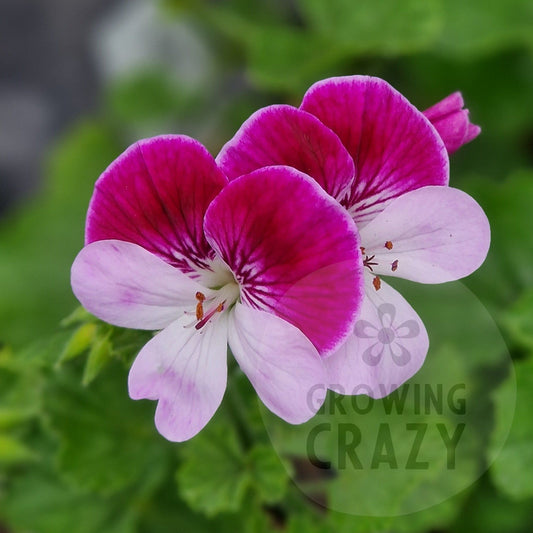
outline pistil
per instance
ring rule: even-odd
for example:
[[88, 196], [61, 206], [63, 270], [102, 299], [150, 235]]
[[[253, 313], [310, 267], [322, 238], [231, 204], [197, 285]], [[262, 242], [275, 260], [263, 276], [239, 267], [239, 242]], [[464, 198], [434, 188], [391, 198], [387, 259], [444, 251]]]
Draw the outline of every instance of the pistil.
[[368, 268], [369, 268], [370, 271], [373, 272], [373, 270], [372, 266], [374, 266], [378, 265], [378, 263], [373, 261], [374, 257], [375, 259], [375, 254], [370, 257], [367, 255], [365, 255], [365, 259], [363, 261], [363, 265]]

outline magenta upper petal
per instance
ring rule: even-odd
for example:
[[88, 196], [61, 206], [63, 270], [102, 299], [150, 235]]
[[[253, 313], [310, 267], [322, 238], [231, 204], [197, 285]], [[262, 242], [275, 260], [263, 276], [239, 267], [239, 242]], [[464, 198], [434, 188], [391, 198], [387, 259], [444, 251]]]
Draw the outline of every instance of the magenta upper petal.
[[351, 185], [355, 172], [353, 160], [335, 134], [312, 115], [288, 105], [275, 105], [257, 111], [244, 123], [234, 137], [223, 147], [216, 160], [230, 180], [265, 166], [278, 165], [286, 165], [297, 169], [312, 177], [331, 195], [340, 200]]
[[469, 142], [478, 136], [481, 131], [480, 127], [471, 123], [469, 119], [469, 110], [463, 109], [464, 105], [463, 97], [460, 92], [455, 92], [423, 112], [425, 116], [429, 119], [438, 132], [445, 144], [448, 153], [451, 154], [457, 150], [463, 145]]
[[373, 276], [367, 275], [366, 284], [366, 293], [360, 316], [355, 325], [353, 333], [345, 344], [334, 354], [325, 360], [329, 378], [329, 388], [343, 394], [351, 395], [364, 394], [374, 398], [381, 398], [388, 395], [416, 373], [424, 362], [429, 346], [429, 339], [423, 323], [411, 306], [399, 293], [386, 283], [382, 281], [380, 290], [376, 291], [371, 282]]
[[449, 177], [449, 164], [446, 149], [440, 137], [427, 119], [404, 97], [382, 79], [365, 76], [350, 76], [323, 80], [313, 85], [304, 96], [301, 108], [315, 116], [337, 134], [355, 161], [355, 178], [350, 192], [343, 202], [359, 225], [365, 224], [384, 208], [390, 200], [419, 187], [430, 185], [447, 185]]
[[361, 230], [361, 238], [367, 255], [373, 256], [373, 269], [376, 274], [400, 277], [423, 283], [439, 283], [459, 279], [470, 274], [478, 268], [484, 261], [490, 245], [490, 227], [487, 217], [477, 202], [465, 192], [449, 187], [426, 187], [410, 192], [395, 200], [379, 215]]
[[209, 204], [225, 185], [227, 180], [217, 167], [213, 158], [201, 144], [189, 137], [176, 135], [166, 135], [140, 141], [131, 146], [108, 167], [97, 181], [87, 216], [86, 242], [114, 239], [135, 243], [185, 272], [206, 266], [206, 260], [214, 254], [203, 235], [203, 218]]
[[290, 167], [266, 167], [232, 181], [212, 203], [206, 214], [205, 229], [209, 242], [231, 269], [242, 287], [241, 296], [243, 302], [255, 308], [272, 312], [299, 328], [313, 343], [322, 355], [336, 349], [351, 332], [362, 297], [362, 266], [357, 228], [345, 210], [306, 175]]

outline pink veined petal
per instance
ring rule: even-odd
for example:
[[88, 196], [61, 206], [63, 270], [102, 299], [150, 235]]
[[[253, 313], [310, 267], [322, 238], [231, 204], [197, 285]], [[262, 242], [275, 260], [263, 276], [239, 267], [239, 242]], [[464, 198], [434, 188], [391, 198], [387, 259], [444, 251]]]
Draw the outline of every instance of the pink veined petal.
[[[367, 255], [375, 255], [373, 261], [379, 264], [373, 267], [375, 274], [395, 276], [423, 283], [439, 283], [459, 279], [468, 275], [477, 269], [483, 263], [490, 245], [490, 227], [486, 216], [477, 202], [467, 194], [457, 189], [446, 187], [425, 187], [411, 192], [395, 200], [381, 213], [361, 231], [361, 239]], [[385, 244], [388, 240], [393, 247], [389, 250]]]
[[285, 105], [275, 105], [257, 111], [244, 123], [234, 137], [223, 148], [215, 160], [230, 180], [265, 166], [284, 165], [293, 167], [312, 177], [332, 196], [340, 201], [351, 185], [355, 172], [353, 160], [337, 136], [314, 116], [291, 106]]
[[240, 367], [250, 380], [261, 400], [273, 413], [292, 424], [299, 424], [308, 420], [316, 413], [324, 399], [317, 401], [315, 389], [325, 390], [326, 370], [322, 359], [310, 341], [296, 328], [287, 322], [269, 313], [251, 308], [238, 302], [229, 321], [229, 345]]
[[227, 382], [227, 320], [223, 314], [199, 331], [194, 328], [185, 327], [191, 318], [185, 316], [174, 322], [148, 342], [136, 358], [130, 370], [128, 383], [130, 398], [135, 399], [144, 399], [159, 400], [155, 416], [155, 423], [158, 430], [169, 441], [181, 442], [190, 439], [200, 431], [212, 417], [222, 400]]
[[131, 146], [108, 167], [97, 181], [87, 216], [86, 242], [110, 239], [117, 239], [137, 244], [185, 272], [200, 268], [206, 268], [207, 260], [214, 255], [203, 234], [203, 218], [209, 204], [228, 181], [217, 167], [213, 158], [201, 144], [189, 137], [177, 135], [165, 135], [140, 141]]
[[122, 241], [108, 240], [94, 242], [83, 248], [74, 261], [71, 271], [71, 282], [74, 293], [83, 306], [90, 312], [101, 319], [117, 326], [140, 329], [160, 329], [168, 325], [187, 310], [194, 310], [196, 304], [195, 295], [197, 290], [206, 293], [206, 290], [176, 268], [171, 266], [138, 245]]
[[463, 97], [460, 92], [455, 92], [423, 112], [423, 113], [431, 122], [436, 129], [443, 140], [449, 155], [457, 150], [463, 145], [469, 142], [478, 136], [481, 131], [480, 127], [471, 123], [469, 119], [469, 113], [467, 109], [463, 109], [464, 105]]
[[320, 188], [317, 183], [303, 173], [288, 167], [266, 167], [231, 182], [212, 203], [206, 214], [205, 229], [208, 241], [233, 272], [242, 289], [241, 294], [242, 301], [253, 307], [273, 313], [299, 328], [323, 355], [335, 350], [346, 338], [352, 329], [361, 302], [363, 278], [358, 234], [355, 225], [343, 208]]
[[366, 76], [350, 76], [323, 80], [313, 85], [304, 96], [301, 108], [314, 115], [337, 134], [355, 161], [355, 178], [350, 192], [342, 202], [352, 215], [360, 228], [382, 211], [389, 201], [409, 191], [428, 185], [448, 185], [449, 165], [446, 149], [440, 137], [427, 119], [404, 97], [382, 79]]
[[366, 292], [360, 316], [348, 341], [334, 354], [324, 361], [328, 370], [329, 388], [343, 394], [351, 395], [364, 394], [377, 399], [388, 395], [415, 374], [423, 364], [429, 347], [429, 340], [423, 323], [411, 306], [398, 292], [385, 282], [381, 281], [381, 287], [377, 292], [372, 285], [373, 276], [366, 274]]

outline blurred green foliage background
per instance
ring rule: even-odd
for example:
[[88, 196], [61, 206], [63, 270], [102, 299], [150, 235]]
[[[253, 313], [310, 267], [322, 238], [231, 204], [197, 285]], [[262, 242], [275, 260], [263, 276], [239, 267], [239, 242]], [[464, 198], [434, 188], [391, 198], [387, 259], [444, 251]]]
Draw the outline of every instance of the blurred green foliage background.
[[[113, 70], [113, 36], [124, 30], [119, 13], [100, 40], [110, 71], [98, 114], [82, 118], [59, 140], [47, 159], [44, 191], [0, 220], [0, 531], [51, 533], [111, 533], [203, 531], [370, 532], [384, 531], [529, 532], [533, 525], [533, 286], [533, 6], [532, 0], [218, 0], [170, 0], [145, 3], [152, 32], [133, 31], [133, 42], [139, 49], [138, 60]], [[201, 140], [215, 154], [252, 112], [265, 105], [284, 102], [298, 105], [308, 85], [326, 76], [368, 74], [383, 77], [422, 110], [456, 90], [462, 91], [474, 123], [482, 125], [483, 135], [451, 157], [451, 184], [472, 194], [484, 208], [492, 224], [492, 246], [485, 265], [465, 282], [477, 299], [452, 284], [440, 287], [402, 288], [426, 322], [432, 342], [425, 379], [443, 380], [457, 372], [473, 386], [469, 405], [479, 405], [479, 437], [469, 469], [484, 475], [470, 487], [477, 475], [464, 472], [468, 483], [449, 492], [455, 496], [415, 514], [394, 517], [404, 496], [442, 490], [438, 477], [412, 488], [413, 479], [380, 480], [379, 488], [354, 479], [344, 483], [320, 479], [316, 499], [299, 491], [302, 479], [297, 454], [304, 449], [292, 427], [268, 419], [266, 428], [253, 392], [243, 377], [234, 372], [223, 405], [207, 429], [187, 444], [166, 443], [153, 429], [153, 404], [128, 400], [126, 389], [127, 367], [148, 335], [107, 326], [78, 311], [69, 286], [69, 267], [82, 245], [85, 213], [96, 177], [126, 146], [138, 138], [166, 132], [186, 133]], [[358, 517], [359, 502], [372, 511], [370, 495], [391, 500], [391, 516]], [[334, 500], [340, 492], [354, 504], [350, 515], [329, 510], [317, 504]]]

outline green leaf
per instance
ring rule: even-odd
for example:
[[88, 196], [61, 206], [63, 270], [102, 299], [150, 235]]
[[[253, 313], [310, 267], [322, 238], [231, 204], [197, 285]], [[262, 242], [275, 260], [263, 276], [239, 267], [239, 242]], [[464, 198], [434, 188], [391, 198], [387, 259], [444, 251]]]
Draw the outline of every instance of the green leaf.
[[58, 361], [58, 364], [74, 358], [84, 353], [91, 346], [95, 339], [98, 327], [95, 323], [86, 323], [77, 328], [72, 335], [64, 349]]
[[221, 533], [234, 533], [242, 530], [243, 516], [239, 514], [221, 514], [215, 517], [208, 518], [204, 515], [193, 511], [176, 493], [175, 479], [170, 478], [167, 483], [163, 484], [150, 500], [144, 506], [140, 524], [139, 533], [160, 533], [179, 532], [210, 533], [214, 532]]
[[516, 302], [508, 309], [503, 312], [502, 323], [509, 333], [512, 339], [521, 346], [533, 352], [533, 290], [530, 289], [522, 294]]
[[249, 474], [246, 470], [245, 456], [238, 443], [235, 434], [230, 427], [218, 426], [213, 426], [207, 428], [187, 443], [183, 450], [184, 460], [177, 473], [178, 488], [182, 497], [193, 510], [201, 511], [208, 516], [212, 516], [223, 511], [235, 512], [239, 510], [250, 482]]
[[267, 503], [272, 503], [280, 501], [283, 497], [287, 489], [288, 477], [287, 470], [289, 466], [284, 464], [270, 443], [268, 444], [258, 444], [251, 450], [248, 456], [248, 460], [249, 468], [251, 473], [252, 485], [258, 493], [261, 500]]
[[434, 42], [438, 36], [442, 26], [442, 10], [440, 0], [404, 0], [400, 3], [396, 0], [359, 0], [355, 3], [351, 0], [299, 0], [299, 6], [311, 28], [330, 42], [332, 46], [343, 46], [355, 54], [372, 54], [395, 55], [412, 52], [426, 48]]
[[4, 435], [0, 433], [0, 466], [11, 465], [22, 463], [35, 459], [34, 453], [24, 444], [15, 438], [8, 435]]
[[491, 224], [491, 248], [484, 264], [468, 280], [468, 285], [497, 313], [516, 299], [524, 289], [533, 286], [533, 248], [528, 245], [531, 239], [530, 222], [530, 207], [533, 203], [533, 172], [521, 170], [498, 184], [483, 178], [467, 180], [462, 183], [462, 187], [478, 201], [485, 211]]
[[394, 531], [396, 533], [423, 533], [429, 531], [445, 531], [447, 527], [457, 516], [460, 511], [460, 507], [466, 495], [460, 495], [449, 499], [437, 505], [421, 511], [407, 515], [392, 517], [385, 516], [375, 517], [357, 515], [356, 503], [354, 501], [354, 515], [334, 512], [328, 514], [327, 523], [330, 527], [327, 533], [370, 533]]
[[0, 430], [8, 429], [14, 426], [22, 424], [26, 422], [34, 416], [34, 413], [32, 409], [27, 407], [23, 408], [19, 407], [3, 407], [0, 401]]
[[97, 321], [97, 319], [81, 306], [79, 306], [61, 321], [60, 325], [64, 327], [72, 326], [73, 325], [82, 324], [93, 321]]
[[470, 533], [474, 531], [481, 531], [485, 533], [526, 533], [530, 531], [533, 515], [532, 500], [518, 501], [507, 499], [490, 484], [487, 477], [482, 479], [477, 488], [470, 496], [465, 503], [464, 510], [450, 528], [451, 533]]
[[[290, 516], [287, 528], [287, 533], [329, 533], [338, 532], [338, 526], [331, 527], [316, 517], [311, 515], [298, 514]], [[329, 518], [331, 517], [331, 513], [329, 513]]]
[[[491, 469], [492, 478], [497, 488], [513, 498], [521, 499], [533, 496], [533, 478], [531, 474], [533, 467], [533, 448], [530, 444], [533, 440], [533, 419], [531, 415], [531, 405], [533, 401], [533, 356], [525, 360], [515, 363], [515, 375], [511, 373], [495, 394], [494, 400], [496, 405], [496, 424], [492, 438], [492, 455], [496, 457]], [[509, 432], [509, 412], [514, 409], [514, 418]], [[506, 441], [502, 449], [501, 441]]]
[[158, 435], [153, 424], [153, 403], [135, 402], [129, 399], [127, 392], [127, 373], [120, 363], [112, 362], [103, 376], [86, 387], [80, 385], [79, 373], [71, 366], [65, 366], [47, 386], [43, 396], [49, 426], [59, 438], [60, 446], [56, 464], [66, 478], [80, 488], [103, 494], [110, 494], [133, 484], [154, 468], [159, 468], [166, 460], [171, 445]]
[[471, 0], [467, 2], [460, 0], [445, 0], [444, 25], [443, 35], [438, 44], [440, 50], [463, 56], [489, 53], [497, 49], [528, 44], [533, 44], [531, 37], [533, 30], [533, 8], [530, 0], [509, 0], [505, 2], [498, 0]]
[[112, 354], [112, 345], [108, 335], [96, 340], [91, 347], [86, 363], [82, 380], [82, 384], [85, 386], [89, 385], [110, 361]]
[[187, 117], [194, 116], [198, 105], [202, 100], [202, 91], [191, 92], [171, 78], [173, 74], [156, 68], [152, 70], [143, 70], [127, 77], [114, 82], [107, 90], [106, 101], [110, 115], [117, 119], [120, 124], [128, 126], [132, 133], [139, 129], [152, 129], [156, 131], [173, 126], [179, 118], [180, 123]]
[[34, 531], [40, 533], [54, 533], [72, 531], [78, 533], [134, 533], [139, 509], [137, 495], [130, 494], [114, 499], [86, 494], [64, 483], [46, 468], [36, 467], [19, 476], [10, 483], [7, 491], [1, 496], [0, 519], [17, 531]]
[[177, 481], [180, 494], [192, 509], [203, 512], [209, 517], [222, 512], [236, 512], [240, 509], [247, 494], [253, 494], [260, 502], [269, 503], [280, 501], [284, 496], [288, 481], [287, 468], [270, 444], [256, 444], [247, 452], [240, 446], [236, 433], [227, 420], [218, 417], [205, 429], [182, 448], [183, 462], [177, 473]]
[[3, 426], [19, 425], [34, 418], [41, 413], [42, 390], [46, 379], [46, 373], [52, 366], [57, 359], [68, 337], [67, 332], [56, 335], [49, 339], [41, 340], [23, 349], [17, 350], [9, 356], [0, 358], [0, 412], [4, 414], [1, 418]]
[[328, 39], [305, 30], [281, 27], [258, 27], [248, 45], [247, 50], [249, 59], [248, 70], [251, 78], [258, 86], [269, 89], [287, 91], [301, 96], [306, 89], [317, 80], [342, 72], [342, 67], [346, 61], [347, 53], [342, 47], [337, 46]]

